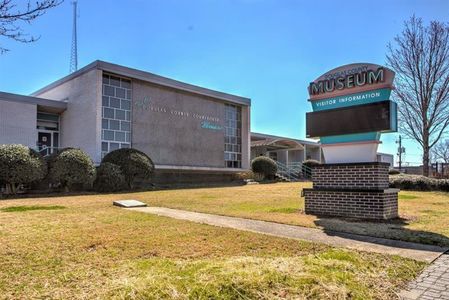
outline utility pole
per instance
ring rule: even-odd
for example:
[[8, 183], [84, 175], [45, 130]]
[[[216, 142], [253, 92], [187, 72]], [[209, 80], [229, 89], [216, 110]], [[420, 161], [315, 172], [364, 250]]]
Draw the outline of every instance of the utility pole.
[[398, 144], [398, 150], [397, 154], [399, 158], [399, 171], [401, 171], [402, 165], [402, 154], [405, 153], [405, 149], [406, 148], [402, 147], [402, 140], [401, 135], [399, 135], [399, 139], [395, 142]]
[[78, 18], [77, 11], [77, 0], [73, 0], [71, 3], [73, 6], [73, 18], [72, 39], [71, 51], [70, 66], [70, 73], [77, 71], [78, 67], [77, 38], [77, 16]]

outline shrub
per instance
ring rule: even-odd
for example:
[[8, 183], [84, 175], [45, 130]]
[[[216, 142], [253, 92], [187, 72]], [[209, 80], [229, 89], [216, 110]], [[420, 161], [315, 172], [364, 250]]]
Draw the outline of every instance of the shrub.
[[438, 190], [440, 189], [439, 184], [439, 180], [419, 175], [412, 175], [400, 174], [398, 175], [394, 175], [389, 178], [390, 183], [390, 187], [397, 188], [405, 190], [416, 190], [423, 191]]
[[321, 164], [322, 163], [317, 160], [312, 159], [308, 159], [304, 161], [303, 162], [302, 164], [310, 168], [313, 168], [314, 166], [321, 165]]
[[126, 183], [125, 177], [122, 172], [120, 166], [110, 163], [106, 162], [101, 164], [97, 169], [96, 179], [94, 183], [94, 187], [96, 191], [101, 192], [113, 192], [122, 190], [126, 189], [127, 184]]
[[257, 174], [257, 173], [263, 175], [265, 179], [271, 179], [276, 175], [277, 171], [277, 166], [276, 162], [272, 159], [268, 157], [264, 156], [259, 156], [252, 160], [251, 165], [252, 171]]
[[91, 186], [95, 177], [96, 170], [92, 161], [88, 155], [83, 151], [79, 149], [69, 148], [65, 148], [57, 154], [49, 159], [49, 178], [52, 183], [60, 184], [67, 191], [72, 190], [76, 187], [81, 187], [85, 188]]
[[260, 173], [255, 173], [252, 171], [247, 171], [243, 172], [240, 172], [236, 174], [236, 179], [241, 180], [248, 180], [261, 181], [264, 179], [264, 175]]
[[46, 166], [45, 162], [39, 153], [23, 145], [12, 144], [10, 145], [0, 145], [0, 181], [7, 185], [7, 193], [15, 194], [19, 185], [22, 184], [26, 184], [40, 180], [46, 176]]
[[103, 163], [111, 163], [119, 166], [122, 172], [125, 177], [126, 182], [129, 189], [133, 189], [133, 183], [137, 177], [146, 180], [150, 179], [154, 171], [154, 165], [151, 159], [144, 153], [138, 150], [130, 148], [123, 148], [121, 149], [115, 150], [108, 153], [103, 159]]
[[389, 175], [396, 175], [400, 174], [400, 171], [395, 169], [390, 169], [389, 171]]
[[440, 191], [449, 192], [449, 179], [440, 179], [436, 180], [438, 181], [438, 188]]
[[254, 173], [251, 171], [245, 171], [243, 172], [239, 172], [235, 174], [235, 178], [239, 180], [247, 180], [254, 179]]

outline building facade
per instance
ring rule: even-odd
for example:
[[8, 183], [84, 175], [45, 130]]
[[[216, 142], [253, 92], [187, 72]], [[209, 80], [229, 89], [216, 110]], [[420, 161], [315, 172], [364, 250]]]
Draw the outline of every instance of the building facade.
[[96, 61], [83, 68], [43, 88], [28, 96], [0, 93], [0, 144], [19, 143], [37, 149], [43, 154], [50, 154], [59, 148], [77, 147], [89, 154], [95, 163], [100, 163], [105, 154], [115, 149], [132, 147], [145, 152], [153, 161], [159, 173], [181, 172], [212, 175], [232, 174], [249, 168], [250, 148], [250, 99], [203, 88], [142, 71], [101, 61]]
[[394, 155], [386, 153], [377, 152], [377, 161], [380, 162], [388, 163], [389, 164], [389, 168], [393, 168], [394, 166]]

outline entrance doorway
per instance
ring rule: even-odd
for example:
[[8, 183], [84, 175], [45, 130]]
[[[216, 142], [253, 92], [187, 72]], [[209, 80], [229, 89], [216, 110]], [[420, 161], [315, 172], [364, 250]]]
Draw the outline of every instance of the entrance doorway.
[[45, 112], [37, 111], [37, 126], [38, 134], [37, 147], [39, 152], [44, 156], [50, 155], [58, 150], [59, 146], [59, 115]]
[[58, 133], [56, 132], [47, 131], [47, 132], [43, 131], [39, 131], [38, 134], [38, 139], [37, 144], [39, 153], [43, 156], [46, 156], [51, 154], [58, 149]]

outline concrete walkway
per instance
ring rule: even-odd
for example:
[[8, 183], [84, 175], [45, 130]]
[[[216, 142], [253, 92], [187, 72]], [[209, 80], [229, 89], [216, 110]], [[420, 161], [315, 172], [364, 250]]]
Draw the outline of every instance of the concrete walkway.
[[405, 300], [412, 300], [423, 299], [423, 300], [444, 299], [449, 300], [449, 253], [447, 252], [442, 255], [429, 266], [422, 273], [415, 281], [411, 282], [405, 291], [401, 292], [400, 296]]
[[430, 263], [436, 259], [449, 249], [435, 246], [378, 238], [346, 233], [335, 232], [329, 233], [318, 229], [295, 226], [263, 221], [201, 213], [158, 207], [142, 207], [140, 208], [127, 208], [127, 210], [137, 211], [147, 213], [205, 224], [242, 230], [274, 236], [308, 241], [312, 242], [321, 243], [337, 247], [343, 247], [361, 251], [374, 252], [385, 254], [396, 255]]

